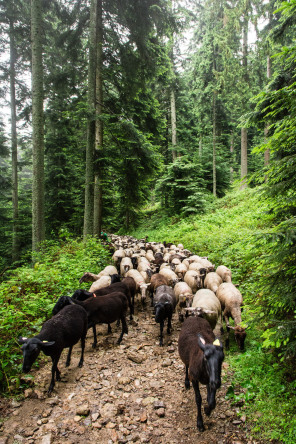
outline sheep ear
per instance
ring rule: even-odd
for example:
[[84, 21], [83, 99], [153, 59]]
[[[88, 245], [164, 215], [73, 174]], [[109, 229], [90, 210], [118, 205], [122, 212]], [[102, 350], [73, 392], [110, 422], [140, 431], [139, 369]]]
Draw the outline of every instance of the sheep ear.
[[203, 351], [205, 350], [205, 346], [206, 344], [204, 339], [200, 334], [196, 335], [198, 336], [198, 344], [201, 350]]
[[26, 337], [19, 337], [18, 339], [18, 343], [21, 344], [23, 344], [27, 342], [28, 338]]
[[40, 348], [45, 347], [51, 346], [55, 344], [55, 341], [41, 341], [40, 346], [42, 347]]

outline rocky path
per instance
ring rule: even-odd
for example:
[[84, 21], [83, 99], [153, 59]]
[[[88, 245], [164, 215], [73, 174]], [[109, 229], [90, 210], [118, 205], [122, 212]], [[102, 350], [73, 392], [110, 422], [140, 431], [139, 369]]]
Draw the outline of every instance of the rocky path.
[[[49, 362], [41, 368], [33, 371], [35, 378], [33, 387], [26, 390], [24, 400], [19, 402], [13, 401], [6, 409], [4, 420], [0, 429], [0, 444], [36, 443], [45, 444], [55, 443], [60, 444], [98, 443], [102, 444], [123, 443], [197, 443], [201, 444], [210, 443], [226, 444], [255, 443], [249, 435], [242, 407], [232, 406], [225, 398], [231, 372], [226, 359], [223, 364], [222, 379], [223, 383], [217, 394], [217, 405], [210, 418], [204, 416], [206, 431], [200, 434], [196, 428], [196, 408], [193, 388], [185, 392], [184, 383], [184, 367], [179, 357], [177, 348], [180, 325], [175, 314], [173, 320], [173, 331], [170, 337], [165, 335], [164, 348], [158, 345], [159, 326], [155, 323], [149, 308], [146, 312], [138, 312], [133, 325], [129, 324], [129, 334], [125, 335], [120, 346], [114, 345], [119, 336], [119, 329], [112, 325], [113, 333], [107, 336], [107, 325], [98, 326], [98, 346], [96, 350], [91, 349], [92, 338], [91, 329], [88, 333], [84, 365], [81, 369], [77, 367], [80, 353], [80, 345], [75, 345], [70, 367], [64, 368], [66, 356], [65, 350], [60, 362], [60, 369], [62, 373], [62, 382], [57, 383], [50, 398], [46, 392], [49, 384], [51, 364]], [[207, 394], [202, 386], [202, 395], [204, 402]]]

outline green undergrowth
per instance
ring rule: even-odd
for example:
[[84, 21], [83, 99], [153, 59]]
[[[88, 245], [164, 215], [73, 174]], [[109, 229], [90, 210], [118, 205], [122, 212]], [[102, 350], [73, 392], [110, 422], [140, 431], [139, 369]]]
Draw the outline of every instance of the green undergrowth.
[[51, 316], [51, 311], [57, 299], [63, 295], [70, 295], [80, 286], [78, 281], [85, 271], [98, 272], [111, 262], [111, 256], [103, 247], [99, 241], [90, 237], [85, 243], [80, 240], [69, 240], [65, 242], [45, 242], [40, 251], [35, 257], [35, 266], [24, 266], [5, 274], [5, 280], [0, 285], [0, 386], [3, 393], [15, 393], [17, 389], [21, 387], [21, 363], [22, 357], [17, 340], [19, 336], [32, 336], [38, 333], [43, 322]]
[[[243, 191], [233, 191], [223, 198], [216, 201], [214, 207], [205, 214], [184, 219], [164, 216], [159, 207], [149, 208], [143, 216], [143, 223], [137, 230], [130, 233], [137, 238], [148, 236], [148, 240], [165, 242], [181, 243], [195, 254], [208, 257], [216, 266], [222, 264], [231, 268], [234, 282], [242, 293], [245, 305], [242, 315], [243, 323], [248, 325], [246, 344], [246, 352], [238, 353], [233, 337], [230, 352], [226, 352], [226, 358], [232, 370], [231, 385], [227, 396], [240, 406], [239, 415], [246, 415], [247, 424], [250, 423], [252, 436], [262, 440], [291, 444], [296, 442], [296, 401], [295, 366], [280, 353], [285, 343], [280, 341], [278, 343], [266, 340], [266, 333], [272, 320], [266, 317], [266, 298], [260, 284], [262, 277], [269, 274], [266, 264], [266, 258], [273, 249], [273, 240], [274, 220], [269, 208], [269, 201], [258, 194], [258, 189], [247, 189]], [[241, 388], [240, 395], [235, 395], [237, 386]]]

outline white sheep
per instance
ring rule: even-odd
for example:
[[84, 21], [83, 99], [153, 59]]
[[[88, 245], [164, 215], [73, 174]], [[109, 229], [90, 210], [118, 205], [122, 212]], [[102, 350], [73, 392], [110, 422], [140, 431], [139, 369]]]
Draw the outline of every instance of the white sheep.
[[206, 320], [210, 323], [212, 330], [214, 330], [219, 319], [222, 326], [221, 309], [221, 305], [219, 300], [213, 291], [208, 289], [201, 289], [196, 292], [193, 298], [192, 307], [187, 310], [193, 313], [197, 310], [199, 314], [200, 310]]
[[185, 274], [188, 270], [188, 269], [184, 263], [183, 262], [181, 263], [180, 264], [176, 266], [175, 271], [175, 272], [179, 278], [184, 279]]
[[169, 283], [169, 286], [174, 287], [177, 282], [179, 282], [179, 279], [175, 272], [170, 269], [170, 268], [165, 267], [160, 269], [159, 273], [167, 278]]
[[[246, 336], [245, 328], [241, 326], [241, 308], [243, 305], [243, 299], [241, 294], [239, 290], [231, 283], [222, 283], [219, 287], [217, 291], [216, 295], [220, 301], [223, 312], [223, 316], [225, 320], [227, 328], [227, 332], [229, 333], [229, 327], [230, 328], [234, 329], [235, 338], [239, 348], [242, 350], [244, 349], [244, 343]], [[234, 321], [234, 327], [230, 326], [229, 321], [230, 316]], [[229, 335], [228, 333], [226, 341], [226, 348], [229, 348]]]
[[215, 293], [217, 292], [218, 288], [222, 283], [222, 278], [215, 272], [210, 272], [206, 275], [204, 283], [204, 287], [211, 290]]
[[223, 282], [231, 283], [232, 281], [232, 273], [230, 269], [223, 265], [219, 265], [216, 270], [216, 273], [222, 278]]
[[127, 273], [126, 275], [127, 277], [131, 277], [135, 280], [136, 284], [136, 290], [139, 294], [140, 293], [142, 305], [143, 304], [145, 303], [147, 298], [148, 288], [151, 284], [145, 282], [143, 277], [139, 271], [134, 269], [130, 269]]
[[90, 294], [91, 293], [95, 292], [95, 291], [108, 286], [111, 284], [111, 277], [109, 276], [101, 276], [99, 279], [94, 282], [93, 283], [89, 289]]
[[196, 292], [201, 286], [201, 281], [200, 276], [198, 272], [194, 270], [189, 270], [185, 273], [184, 280], [189, 286], [192, 290], [193, 293], [197, 293]]
[[127, 257], [123, 257], [120, 263], [120, 275], [123, 277], [125, 277], [127, 272], [134, 267], [133, 266], [131, 259], [131, 258], [126, 256]]
[[193, 295], [192, 290], [186, 282], [181, 281], [176, 284], [174, 288], [174, 292], [176, 297], [177, 305], [177, 311], [179, 316], [179, 320], [182, 321], [184, 320], [184, 308], [189, 308], [192, 304], [193, 299]]

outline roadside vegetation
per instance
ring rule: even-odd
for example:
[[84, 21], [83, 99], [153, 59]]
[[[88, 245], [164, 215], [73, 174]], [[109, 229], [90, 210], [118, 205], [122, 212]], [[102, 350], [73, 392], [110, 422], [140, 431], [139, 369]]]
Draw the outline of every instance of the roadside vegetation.
[[[181, 243], [194, 253], [207, 256], [216, 266], [223, 264], [232, 269], [234, 283], [238, 285], [244, 299], [243, 322], [248, 325], [245, 353], [239, 352], [231, 335], [230, 351], [225, 354], [229, 369], [227, 378], [232, 379], [227, 395], [246, 417], [247, 424], [252, 424], [252, 436], [262, 440], [292, 444], [296, 439], [296, 417], [295, 400], [296, 384], [292, 356], [289, 351], [289, 336], [276, 336], [273, 332], [281, 326], [273, 319], [278, 306], [265, 292], [264, 280], [271, 274], [271, 268], [267, 268], [267, 261], [277, 242], [276, 236], [271, 237], [275, 229], [267, 198], [258, 200], [258, 189], [247, 189], [242, 192], [233, 191], [223, 198], [215, 201], [205, 214], [197, 215], [186, 218], [168, 217], [162, 214], [157, 206], [143, 211], [141, 225], [137, 230], [129, 233], [138, 239], [147, 236], [149, 241], [163, 241]], [[54, 302], [61, 295], [70, 294], [79, 287], [78, 279], [87, 270], [96, 272], [111, 262], [111, 254], [94, 238], [89, 238], [85, 244], [80, 238], [75, 240], [67, 237], [57, 241], [44, 243], [33, 268], [29, 265], [5, 272], [3, 281], [0, 286], [1, 336], [0, 351], [0, 379], [3, 392], [6, 396], [21, 396], [26, 385], [31, 379], [30, 375], [21, 375], [21, 362], [22, 358], [17, 340], [18, 336], [35, 334], [50, 315]]]

